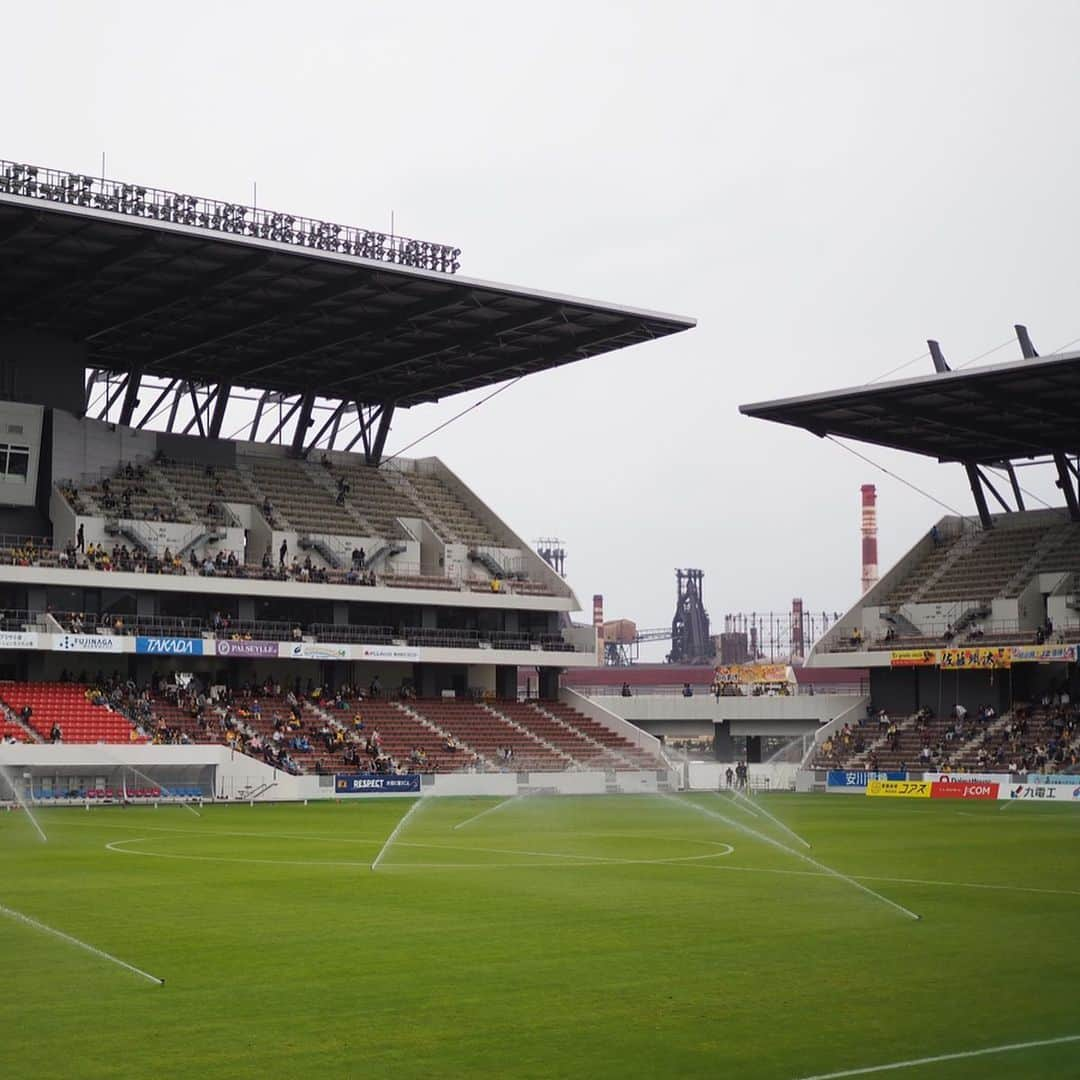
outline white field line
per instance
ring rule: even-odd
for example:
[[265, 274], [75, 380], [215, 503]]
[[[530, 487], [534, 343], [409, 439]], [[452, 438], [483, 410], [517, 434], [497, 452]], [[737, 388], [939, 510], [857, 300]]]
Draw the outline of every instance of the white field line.
[[132, 965], [121, 959], [100, 949], [17, 911], [0, 905], [0, 914], [15, 921], [31, 927], [90, 953], [100, 958], [115, 964], [155, 984], [164, 985], [165, 980], [157, 977]]
[[[399, 846], [422, 849], [500, 854], [549, 859], [565, 859], [574, 861], [557, 863], [482, 863], [474, 864], [452, 863], [411, 863], [399, 868], [412, 869], [418, 867], [448, 869], [499, 867], [536, 868], [617, 865], [655, 865], [722, 858], [733, 853], [735, 848], [727, 843], [709, 842], [719, 850], [705, 854], [654, 859], [638, 859], [559, 852], [539, 852], [399, 842]], [[132, 838], [106, 843], [105, 849], [115, 853], [167, 859], [261, 865], [319, 867], [323, 866], [369, 868], [368, 862], [340, 860], [299, 860], [200, 855], [132, 850], [123, 845], [145, 842], [148, 838]]]
[[969, 1051], [964, 1051], [885, 1064], [839, 1071], [800, 1078], [800, 1080], [838, 1080], [842, 1078], [902, 1069], [944, 1062], [1017, 1051], [1080, 1041], [1080, 1034], [1009, 1044]]
[[920, 916], [909, 909], [870, 888], [853, 878], [829, 867], [815, 859], [783, 844], [778, 841], [743, 824], [693, 802], [687, 801], [666, 793], [663, 797], [688, 808], [718, 819], [732, 827], [786, 852], [851, 885], [857, 889], [895, 909], [906, 917], [916, 921], [920, 920]]
[[378, 866], [398, 835], [416, 812], [423, 802], [423, 797], [419, 797], [413, 804], [393, 829], [371, 864], [371, 871], [376, 870]]
[[753, 803], [744, 795], [736, 790], [736, 796], [753, 805], [755, 810], [777, 825], [782, 830], [808, 849], [812, 848], [810, 844], [782, 821], [767, 810], [762, 806]]
[[465, 820], [454, 825], [452, 829], [457, 830], [503, 807], [512, 802], [517, 800], [522, 796], [513, 796], [502, 800], [493, 806], [489, 807]]
[[[1068, 896], [1080, 896], [1080, 890], [1056, 889], [1003, 884], [978, 883], [924, 879], [913, 879], [859, 874], [857, 880], [879, 882], [917, 885], [946, 888], [964, 888]], [[770, 874], [792, 876], [827, 877], [832, 875], [821, 872], [764, 867], [755, 867], [703, 864], [715, 869], [737, 872]]]
[[384, 840], [377, 839], [301, 834], [287, 834], [209, 829], [207, 830], [142, 824], [103, 823], [67, 821], [68, 822], [50, 822], [50, 827], [94, 828], [105, 831], [120, 829], [131, 831], [142, 831], [159, 832], [169, 834], [194, 835], [206, 838], [225, 837], [237, 837], [255, 839], [279, 839], [357, 844], [381, 846]]

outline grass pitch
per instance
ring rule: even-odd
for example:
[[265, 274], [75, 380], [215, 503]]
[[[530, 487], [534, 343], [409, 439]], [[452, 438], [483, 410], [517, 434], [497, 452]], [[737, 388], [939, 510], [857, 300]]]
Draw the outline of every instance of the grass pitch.
[[[315, 1077], [551, 1077], [722, 1076], [784, 1080], [1080, 1033], [1080, 807], [937, 803], [835, 796], [769, 796], [764, 805], [814, 846], [808, 854], [920, 914], [918, 922], [778, 848], [680, 802], [695, 804], [794, 847], [791, 837], [717, 794], [691, 796], [424, 800], [372, 871], [370, 866], [411, 802], [378, 798], [339, 805], [206, 807], [199, 820], [178, 808], [49, 809], [38, 815], [50, 841], [43, 845], [20, 813], [0, 814], [0, 902], [167, 980], [163, 988], [11, 918], [0, 918], [0, 1077]], [[900, 1069], [885, 1075], [940, 1078], [1080, 1076], [1080, 1041]]]

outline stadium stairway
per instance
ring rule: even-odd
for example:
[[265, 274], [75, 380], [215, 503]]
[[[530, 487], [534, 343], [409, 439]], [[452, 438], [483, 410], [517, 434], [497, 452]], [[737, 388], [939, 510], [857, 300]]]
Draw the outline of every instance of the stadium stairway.
[[628, 739], [574, 708], [558, 700], [543, 700], [536, 703], [536, 707], [572, 729], [620, 756], [626, 763], [622, 768], [635, 769], [660, 769], [666, 767], [661, 759], [643, 750]]
[[426, 759], [420, 771], [429, 772], [453, 772], [476, 766], [478, 762], [475, 754], [468, 747], [454, 752], [446, 749], [447, 732], [442, 731], [423, 716], [401, 703], [377, 700], [363, 700], [351, 704], [349, 708], [337, 709], [330, 705], [309, 706], [327, 720], [336, 720], [347, 731], [354, 731], [353, 719], [358, 712], [365, 726], [359, 733], [364, 741], [377, 731], [381, 741], [381, 750], [407, 769], [417, 766], [412, 757], [414, 750], [423, 750]]
[[[515, 726], [507, 719], [477, 703], [436, 699], [410, 702], [410, 709], [470, 747], [486, 761], [498, 767], [510, 766], [523, 771], [563, 771], [570, 763], [567, 758], [551, 749], [534, 736]], [[513, 752], [510, 761], [506, 762], [499, 751], [508, 748]]]
[[524, 730], [547, 743], [551, 747], [570, 757], [583, 768], [610, 770], [627, 768], [629, 763], [625, 759], [582, 733], [574, 730], [532, 702], [515, 702], [505, 701], [497, 703], [498, 711]]
[[45, 741], [31, 725], [24, 724], [20, 717], [4, 702], [0, 700], [0, 740], [9, 736], [16, 738], [20, 742], [28, 743]]

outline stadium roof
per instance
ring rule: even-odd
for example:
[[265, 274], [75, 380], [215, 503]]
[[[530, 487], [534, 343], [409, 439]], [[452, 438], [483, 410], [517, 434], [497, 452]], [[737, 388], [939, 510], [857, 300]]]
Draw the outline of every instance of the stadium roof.
[[266, 391], [411, 406], [682, 331], [695, 325], [692, 319], [500, 285], [456, 275], [458, 249], [105, 180], [0, 162], [0, 330], [41, 330], [86, 344], [88, 368], [249, 387]]
[[740, 406], [742, 414], [799, 427], [822, 437], [832, 435], [935, 457], [942, 461], [957, 461], [976, 465], [1080, 451], [1080, 352], [1030, 358], [963, 371], [946, 371], [915, 378]]

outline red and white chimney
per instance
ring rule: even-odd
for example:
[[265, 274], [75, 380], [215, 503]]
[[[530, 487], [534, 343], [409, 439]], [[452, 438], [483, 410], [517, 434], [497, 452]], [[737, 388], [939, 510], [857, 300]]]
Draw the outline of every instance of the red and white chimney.
[[861, 488], [861, 499], [862, 575], [861, 579], [862, 593], [864, 594], [876, 584], [879, 578], [877, 544], [876, 489], [874, 484], [863, 484]]

